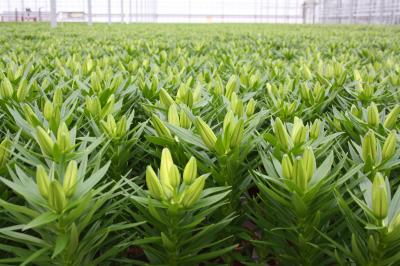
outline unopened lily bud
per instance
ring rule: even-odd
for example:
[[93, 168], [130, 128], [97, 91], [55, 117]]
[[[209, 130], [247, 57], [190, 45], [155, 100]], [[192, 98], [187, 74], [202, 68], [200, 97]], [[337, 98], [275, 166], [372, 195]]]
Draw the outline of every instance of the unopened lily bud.
[[293, 179], [293, 166], [290, 157], [286, 154], [284, 154], [282, 160], [282, 173], [284, 178], [289, 179]]
[[162, 186], [156, 174], [152, 168], [151, 166], [147, 166], [146, 171], [146, 184], [150, 194], [156, 199], [162, 199], [164, 196], [164, 194]]
[[192, 122], [186, 113], [183, 109], [181, 109], [179, 115], [179, 123], [181, 127], [188, 129], [191, 127], [192, 123]]
[[0, 97], [4, 99], [12, 97], [14, 91], [11, 83], [9, 79], [5, 77], [4, 78], [0, 85]]
[[125, 115], [123, 115], [117, 123], [116, 134], [119, 137], [123, 137], [127, 131], [127, 119]]
[[386, 218], [387, 217], [389, 204], [388, 199], [386, 184], [383, 175], [378, 172], [375, 176], [373, 181], [372, 190], [372, 211], [376, 218], [381, 220]]
[[64, 152], [68, 151], [71, 147], [71, 142], [70, 133], [64, 121], [59, 127], [57, 133], [57, 142], [58, 146], [62, 152]]
[[25, 118], [30, 125], [34, 127], [41, 125], [41, 123], [39, 119], [32, 109], [28, 104], [23, 104], [22, 107], [24, 114]]
[[172, 157], [170, 152], [168, 148], [164, 148], [162, 151], [161, 157], [160, 174], [160, 180], [162, 185], [166, 184], [172, 186], [171, 182], [170, 181], [170, 177], [169, 177], [172, 166], [174, 165]]
[[49, 135], [42, 127], [38, 126], [36, 129], [37, 139], [38, 142], [40, 147], [41, 147], [42, 151], [45, 155], [52, 156], [53, 152], [54, 142]]
[[172, 136], [169, 129], [168, 129], [158, 116], [152, 113], [151, 122], [158, 135], [162, 137], [172, 138]]
[[71, 160], [73, 161], [70, 161], [66, 169], [63, 182], [63, 187], [66, 197], [70, 197], [74, 194], [76, 190], [77, 180], [78, 170], [77, 163], [75, 160]]
[[217, 140], [217, 138], [211, 128], [199, 117], [197, 117], [196, 120], [196, 126], [204, 143], [210, 150], [214, 150], [215, 144]]
[[354, 105], [352, 105], [351, 108], [351, 114], [356, 117], [359, 118], [361, 118], [361, 113], [359, 109]]
[[397, 135], [395, 130], [392, 130], [386, 139], [383, 146], [382, 151], [382, 159], [385, 160], [389, 159], [395, 154], [397, 145]]
[[313, 151], [311, 147], [306, 147], [304, 152], [303, 155], [303, 161], [307, 179], [309, 181], [312, 177], [313, 176], [315, 171], [316, 165], [315, 157]]
[[159, 97], [160, 102], [162, 105], [163, 106], [168, 109], [170, 106], [170, 105], [174, 104], [174, 101], [167, 91], [165, 89], [161, 88], [160, 90]]
[[294, 123], [292, 131], [292, 139], [295, 146], [298, 145], [300, 145], [305, 142], [306, 136], [306, 129], [304, 125], [302, 120], [297, 117], [294, 118]]
[[228, 111], [224, 118], [223, 125], [223, 130], [225, 133], [228, 129], [228, 126], [234, 123], [234, 118], [235, 118], [234, 114], [231, 110], [229, 111]]
[[173, 164], [170, 168], [169, 174], [168, 179], [169, 177], [169, 184], [174, 188], [178, 188], [180, 184], [181, 180], [181, 178], [179, 170], [176, 165]]
[[28, 93], [29, 87], [26, 79], [22, 80], [24, 81], [21, 81], [18, 87], [16, 95], [19, 102], [20, 101], [24, 101]]
[[235, 92], [237, 86], [238, 78], [236, 75], [232, 75], [228, 81], [226, 85], [226, 91], [225, 96], [229, 99], [230, 99], [233, 92]]
[[56, 106], [61, 106], [63, 102], [63, 98], [62, 89], [60, 88], [56, 88], [54, 92], [53, 99], [53, 104]]
[[108, 99], [106, 103], [102, 109], [101, 107], [101, 117], [104, 117], [112, 113], [114, 107], [115, 101], [115, 96], [113, 95], [111, 95]]
[[304, 190], [306, 190], [307, 186], [308, 178], [307, 180], [307, 175], [303, 161], [301, 158], [296, 158], [294, 161], [293, 168], [294, 174], [295, 180], [294, 178], [296, 185]]
[[204, 187], [205, 181], [205, 176], [200, 176], [188, 187], [182, 200], [182, 202], [183, 206], [188, 208], [189, 207], [193, 206], [198, 200], [200, 197]]
[[92, 72], [90, 79], [91, 81], [91, 87], [94, 92], [100, 92], [102, 89], [100, 77], [97, 76], [96, 72]]
[[386, 127], [388, 129], [392, 129], [396, 127], [397, 119], [399, 115], [400, 111], [400, 105], [396, 105], [392, 110], [386, 117], [385, 121], [384, 122], [384, 127]]
[[321, 121], [318, 119], [316, 119], [311, 126], [309, 134], [311, 139], [317, 139], [319, 136], [321, 128]]
[[183, 174], [183, 180], [186, 185], [190, 185], [195, 179], [197, 176], [197, 163], [196, 159], [192, 156], [186, 165]]
[[94, 117], [96, 117], [100, 115], [101, 111], [101, 105], [99, 99], [96, 97], [88, 97], [90, 96], [86, 97], [85, 104], [86, 110]]
[[360, 82], [362, 82], [362, 78], [360, 72], [358, 70], [354, 70], [354, 80]]
[[369, 159], [374, 166], [377, 159], [377, 147], [376, 140], [374, 132], [375, 131], [369, 130], [367, 134], [365, 136], [362, 142], [362, 158], [366, 163]]
[[43, 198], [47, 199], [49, 194], [50, 179], [49, 178], [46, 171], [42, 165], [38, 165], [37, 167], [36, 174], [36, 182], [40, 193]]
[[246, 115], [247, 117], [251, 117], [254, 113], [256, 105], [257, 102], [252, 98], [251, 98], [247, 104], [246, 109]]
[[232, 132], [232, 134], [230, 137], [230, 148], [232, 148], [232, 149], [240, 145], [241, 142], [243, 138], [244, 132], [244, 124], [243, 119], [239, 119], [239, 120], [236, 124]]
[[289, 149], [289, 136], [287, 132], [286, 128], [283, 124], [279, 117], [277, 118], [276, 119], [274, 125], [274, 132], [279, 142], [284, 149]]
[[0, 168], [1, 168], [5, 167], [10, 156], [10, 151], [9, 151], [11, 144], [11, 142], [7, 136], [0, 144]]
[[54, 112], [53, 104], [48, 100], [47, 99], [44, 105], [43, 112], [43, 114], [47, 121], [51, 121], [50, 120], [53, 116], [53, 110]]
[[63, 188], [57, 180], [53, 180], [50, 184], [49, 187], [48, 202], [50, 206], [51, 207], [58, 213], [62, 213], [65, 208], [67, 204], [67, 202]]
[[175, 104], [171, 104], [168, 110], [168, 122], [171, 124], [178, 126], [180, 126], [179, 116], [178, 113], [177, 108]]
[[310, 70], [307, 65], [303, 65], [302, 69], [303, 75], [306, 80], [308, 80], [312, 78], [312, 74]]
[[369, 125], [375, 127], [379, 125], [379, 112], [375, 103], [371, 103], [371, 104], [367, 109], [367, 121]]

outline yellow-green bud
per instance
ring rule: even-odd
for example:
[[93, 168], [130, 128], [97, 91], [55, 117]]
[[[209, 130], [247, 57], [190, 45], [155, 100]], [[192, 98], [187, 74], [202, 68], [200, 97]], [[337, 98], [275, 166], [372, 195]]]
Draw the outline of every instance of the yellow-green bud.
[[101, 111], [101, 105], [99, 99], [96, 97], [91, 97], [87, 96], [85, 102], [86, 110], [94, 117], [96, 117], [100, 115]]
[[106, 103], [102, 109], [101, 107], [101, 117], [103, 117], [107, 116], [107, 115], [112, 113], [115, 102], [115, 96], [113, 95], [111, 95], [108, 99]]
[[188, 129], [191, 127], [192, 123], [192, 122], [186, 113], [183, 109], [180, 110], [179, 119], [179, 123], [181, 127]]
[[179, 170], [176, 165], [173, 164], [170, 168], [169, 174], [168, 179], [169, 177], [169, 184], [174, 188], [178, 188], [180, 184], [181, 178]]
[[196, 159], [192, 156], [186, 165], [183, 174], [183, 180], [186, 185], [190, 185], [195, 179], [197, 176], [197, 163]]
[[72, 197], [76, 190], [77, 180], [78, 170], [77, 163], [75, 160], [71, 160], [73, 161], [70, 161], [66, 169], [63, 182], [63, 187], [66, 197]]
[[374, 127], [378, 126], [380, 121], [379, 116], [379, 112], [375, 103], [371, 103], [371, 104], [367, 109], [367, 121], [369, 125]]
[[180, 126], [179, 116], [178, 113], [177, 108], [175, 104], [171, 104], [168, 110], [168, 122], [171, 124], [178, 126]]
[[381, 220], [386, 218], [387, 217], [389, 204], [388, 199], [386, 184], [383, 176], [379, 173], [377, 173], [374, 178], [372, 188], [372, 211], [376, 218]]
[[152, 168], [151, 166], [147, 166], [146, 171], [146, 184], [150, 194], [155, 198], [158, 199], [162, 199], [164, 196], [164, 194], [162, 186], [156, 174]]
[[160, 180], [162, 185], [164, 186], [165, 184], [168, 185], [172, 186], [170, 177], [169, 177], [172, 166], [174, 165], [172, 157], [170, 152], [168, 148], [164, 148], [162, 151], [161, 157], [160, 174]]
[[284, 149], [289, 149], [289, 136], [287, 132], [286, 128], [283, 124], [279, 117], [277, 118], [276, 119], [274, 125], [274, 132], [279, 142]]
[[236, 75], [232, 75], [228, 81], [226, 85], [226, 91], [225, 96], [229, 99], [230, 99], [233, 92], [235, 92], [237, 86], [238, 78]]
[[43, 112], [43, 114], [47, 121], [51, 121], [50, 120], [53, 116], [53, 110], [54, 112], [53, 104], [48, 100], [47, 99], [44, 105]]
[[294, 178], [296, 185], [304, 190], [306, 190], [307, 186], [308, 179], [303, 160], [300, 158], [296, 158], [294, 161], [293, 168], [294, 174], [295, 180]]
[[310, 70], [307, 65], [303, 65], [302, 69], [303, 75], [306, 80], [308, 80], [312, 78], [312, 74]]
[[64, 121], [59, 127], [57, 133], [57, 142], [58, 146], [62, 152], [64, 152], [68, 151], [71, 147], [71, 142], [70, 133]]
[[37, 139], [38, 143], [42, 150], [42, 151], [45, 155], [52, 156], [53, 152], [54, 143], [50, 136], [49, 135], [42, 127], [38, 126], [36, 129]]
[[400, 105], [396, 105], [392, 110], [386, 117], [385, 121], [384, 122], [384, 127], [386, 127], [388, 129], [392, 129], [396, 127], [397, 119], [400, 112]]
[[303, 161], [307, 179], [309, 181], [312, 177], [313, 176], [315, 171], [316, 165], [315, 157], [313, 151], [311, 147], [306, 147], [303, 156]]
[[160, 89], [159, 98], [161, 105], [168, 109], [170, 105], [171, 105], [175, 102], [174, 101], [167, 91], [164, 89], [162, 88]]
[[117, 125], [116, 133], [117, 137], [121, 137], [120, 138], [124, 136], [127, 131], [127, 119], [125, 115], [124, 114], [118, 122]]
[[0, 97], [3, 98], [3, 99], [12, 97], [14, 91], [11, 83], [9, 79], [5, 77], [1, 83], [0, 86]]
[[247, 117], [251, 117], [254, 113], [256, 105], [257, 102], [252, 98], [251, 98], [247, 104], [246, 109], [246, 115]]
[[316, 119], [311, 126], [309, 134], [311, 139], [317, 139], [319, 136], [321, 128], [321, 121], [318, 119]]
[[186, 189], [185, 194], [182, 200], [182, 202], [183, 206], [188, 208], [192, 206], [197, 202], [200, 197], [204, 187], [205, 181], [205, 176], [200, 176]]
[[63, 98], [62, 89], [60, 88], [56, 88], [58, 89], [55, 89], [53, 97], [53, 104], [56, 106], [61, 106], [63, 102]]
[[359, 118], [361, 118], [361, 113], [359, 109], [354, 105], [352, 105], [351, 108], [351, 114], [356, 117]]
[[211, 150], [213, 150], [214, 149], [217, 138], [209, 126], [199, 117], [197, 117], [196, 120], [196, 126], [205, 145]]
[[16, 95], [19, 102], [25, 100], [26, 96], [27, 96], [29, 87], [28, 88], [27, 80], [25, 79], [22, 81], [21, 81], [18, 87]]
[[65, 208], [67, 204], [67, 202], [64, 191], [62, 187], [58, 181], [54, 180], [50, 183], [49, 187], [48, 200], [49, 205], [52, 209], [58, 213], [62, 213]]
[[36, 171], [36, 181], [38, 189], [42, 197], [46, 199], [48, 198], [49, 192], [50, 180], [46, 171], [42, 165], [38, 165]]
[[172, 136], [169, 129], [168, 129], [157, 115], [153, 114], [152, 115], [151, 122], [156, 131], [159, 136], [163, 137], [172, 138]]
[[8, 160], [10, 155], [10, 151], [9, 151], [11, 144], [11, 142], [7, 136], [0, 144], [0, 168], [4, 167], [6, 164]]
[[295, 117], [294, 120], [294, 124], [292, 130], [292, 138], [294, 145], [300, 145], [305, 142], [306, 136], [306, 129], [304, 125], [302, 120], [297, 117]]
[[286, 154], [284, 154], [282, 160], [282, 173], [284, 178], [289, 179], [293, 179], [293, 166], [290, 157]]
[[243, 138], [244, 132], [244, 124], [243, 119], [239, 119], [239, 120], [236, 124], [232, 132], [232, 134], [230, 137], [230, 148], [232, 148], [232, 149], [240, 145], [241, 142]]
[[369, 159], [373, 165], [375, 165], [377, 158], [377, 147], [376, 140], [374, 132], [375, 131], [369, 130], [367, 134], [365, 136], [362, 142], [362, 158], [366, 163]]
[[90, 79], [91, 79], [91, 86], [93, 91], [96, 92], [100, 92], [102, 90], [101, 85], [100, 79], [97, 75], [96, 72], [92, 72]]
[[41, 125], [41, 123], [37, 116], [32, 109], [28, 104], [23, 104], [22, 107], [24, 114], [25, 118], [30, 125], [34, 127], [37, 126]]
[[386, 139], [383, 146], [382, 151], [382, 159], [385, 160], [389, 159], [395, 154], [397, 145], [397, 135], [395, 130], [392, 130]]
[[362, 82], [362, 78], [360, 72], [358, 70], [354, 70], [354, 80], [360, 82]]

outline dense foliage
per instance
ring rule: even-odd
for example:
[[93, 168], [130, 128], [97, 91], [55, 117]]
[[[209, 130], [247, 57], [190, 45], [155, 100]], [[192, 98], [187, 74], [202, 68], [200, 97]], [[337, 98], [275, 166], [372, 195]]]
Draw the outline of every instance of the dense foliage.
[[398, 117], [400, 112], [400, 28], [352, 26], [186, 25], [94, 25], [65, 24], [51, 31], [45, 24], [0, 24], [0, 265], [340, 265], [400, 265], [400, 158]]

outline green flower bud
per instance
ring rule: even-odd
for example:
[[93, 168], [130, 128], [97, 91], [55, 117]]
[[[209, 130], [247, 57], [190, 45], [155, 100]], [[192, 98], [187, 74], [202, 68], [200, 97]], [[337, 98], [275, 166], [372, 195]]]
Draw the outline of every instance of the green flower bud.
[[186, 113], [183, 109], [180, 110], [179, 119], [179, 123], [181, 127], [188, 129], [191, 127], [192, 123], [192, 122]]
[[75, 160], [71, 160], [73, 161], [70, 161], [66, 169], [63, 182], [63, 187], [66, 197], [71, 197], [75, 193], [77, 184], [77, 180], [78, 170], [77, 163]]
[[243, 138], [244, 132], [244, 124], [243, 119], [239, 119], [239, 120], [236, 124], [232, 132], [232, 134], [230, 137], [230, 148], [232, 148], [232, 149], [240, 145]]
[[296, 158], [294, 161], [293, 167], [294, 175], [295, 179], [294, 180], [297, 186], [304, 190], [304, 192], [307, 188], [308, 178], [307, 180], [307, 175], [304, 163], [302, 159], [300, 158]]
[[188, 208], [192, 206], [197, 202], [200, 197], [204, 187], [205, 181], [205, 176], [200, 176], [186, 189], [185, 194], [182, 200], [182, 203], [184, 207]]
[[121, 138], [126, 135], [127, 129], [127, 119], [125, 115], [124, 114], [118, 122], [116, 126], [117, 126], [116, 133], [117, 137]]
[[50, 179], [49, 178], [46, 171], [42, 165], [38, 165], [37, 167], [36, 174], [36, 182], [40, 193], [43, 198], [47, 199], [49, 194]]
[[217, 140], [217, 138], [211, 129], [200, 117], [196, 117], [196, 126], [204, 143], [210, 150], [214, 150], [215, 144]]
[[309, 134], [311, 139], [317, 139], [319, 136], [321, 128], [321, 121], [318, 119], [316, 119], [311, 126]]
[[306, 174], [307, 181], [311, 181], [310, 180], [314, 174], [316, 168], [316, 164], [315, 157], [313, 151], [311, 147], [306, 147], [303, 156], [303, 162]]
[[197, 176], [197, 163], [196, 159], [192, 156], [186, 165], [183, 174], [183, 180], [186, 185], [190, 185], [195, 179]]
[[388, 196], [385, 181], [383, 176], [379, 173], [377, 173], [374, 178], [372, 188], [372, 211], [376, 218], [382, 220], [386, 218], [388, 213], [389, 202], [388, 201]]
[[374, 127], [378, 126], [380, 121], [379, 116], [379, 112], [375, 103], [371, 103], [371, 104], [367, 109], [367, 121], [370, 126]]
[[41, 125], [41, 123], [39, 119], [32, 109], [28, 104], [23, 104], [22, 107], [24, 114], [25, 118], [30, 125], [34, 127]]
[[91, 81], [91, 87], [94, 92], [100, 92], [102, 89], [100, 77], [97, 76], [96, 72], [92, 72], [90, 79]]
[[310, 70], [307, 65], [303, 65], [302, 68], [303, 75], [306, 80], [308, 80], [312, 78], [312, 74]]
[[168, 185], [172, 186], [170, 177], [169, 177], [172, 166], [174, 165], [172, 157], [170, 152], [168, 148], [164, 148], [162, 151], [161, 157], [160, 174], [160, 180], [162, 185]]
[[10, 152], [9, 150], [11, 146], [11, 142], [7, 136], [0, 144], [0, 168], [1, 168], [5, 167], [10, 156]]
[[17, 96], [18, 101], [24, 101], [28, 93], [29, 89], [26, 78], [25, 80], [21, 81], [17, 90], [16, 96]]
[[354, 105], [352, 105], [351, 108], [351, 114], [356, 117], [359, 118], [361, 118], [361, 113], [359, 109]]
[[279, 142], [284, 149], [287, 150], [289, 149], [289, 136], [287, 132], [286, 128], [283, 124], [279, 117], [277, 118], [276, 119], [274, 125], [274, 132]]
[[365, 162], [370, 161], [374, 166], [377, 160], [377, 147], [376, 140], [374, 132], [375, 131], [369, 130], [367, 134], [365, 136], [362, 142], [362, 158], [364, 161]]
[[51, 208], [58, 213], [62, 213], [64, 210], [67, 204], [67, 202], [64, 191], [62, 187], [58, 181], [54, 180], [50, 183], [49, 188], [48, 199], [48, 203]]
[[282, 173], [284, 178], [289, 179], [293, 179], [293, 166], [290, 157], [286, 154], [284, 154], [282, 160]]
[[304, 143], [306, 138], [306, 129], [304, 125], [302, 120], [297, 117], [295, 117], [294, 120], [294, 124], [292, 130], [292, 139], [295, 146], [300, 145]]
[[174, 101], [167, 91], [164, 89], [162, 88], [160, 89], [159, 98], [161, 105], [168, 109], [174, 102]]
[[233, 91], [234, 93], [237, 87], [238, 79], [239, 78], [235, 75], [232, 75], [228, 81], [226, 85], [226, 91], [225, 96], [229, 99], [231, 98]]
[[85, 100], [85, 105], [86, 109], [89, 113], [91, 115], [94, 117], [96, 117], [100, 116], [101, 110], [101, 105], [99, 99], [96, 97], [91, 97], [87, 96]]
[[44, 105], [43, 112], [43, 114], [47, 121], [50, 121], [53, 116], [53, 110], [54, 112], [53, 104], [48, 100], [47, 99]]
[[168, 110], [168, 122], [171, 124], [178, 126], [180, 126], [179, 116], [178, 113], [177, 108], [175, 104], [171, 104]]
[[397, 135], [395, 130], [392, 130], [386, 139], [383, 146], [382, 151], [382, 159], [385, 160], [389, 159], [395, 154], [397, 145]]
[[146, 171], [146, 184], [150, 194], [156, 199], [162, 199], [164, 196], [164, 194], [162, 186], [156, 174], [152, 168], [151, 166], [147, 166]]
[[156, 131], [159, 136], [168, 138], [172, 138], [172, 136], [169, 129], [168, 129], [157, 115], [153, 114], [152, 113], [151, 122]]
[[246, 115], [247, 117], [251, 117], [254, 113], [256, 105], [257, 102], [252, 98], [251, 98], [247, 104], [246, 109]]
[[57, 133], [57, 142], [58, 146], [62, 152], [67, 152], [71, 147], [71, 142], [70, 133], [64, 121], [59, 127]]
[[60, 88], [56, 88], [54, 92], [53, 99], [53, 104], [56, 106], [61, 106], [63, 102], [63, 98], [62, 89]]
[[173, 164], [170, 168], [168, 177], [169, 179], [169, 183], [174, 189], [178, 188], [180, 184], [181, 178], [179, 170], [176, 165]]
[[392, 110], [386, 117], [385, 121], [384, 122], [384, 127], [386, 127], [388, 129], [392, 129], [396, 127], [397, 119], [399, 115], [400, 111], [400, 105], [396, 105]]
[[106, 103], [102, 109], [101, 107], [101, 117], [104, 117], [112, 113], [114, 107], [115, 101], [115, 96], [113, 95], [111, 95], [108, 99]]
[[13, 93], [13, 87], [9, 79], [5, 77], [4, 78], [0, 85], [0, 97], [4, 99], [12, 97]]
[[38, 126], [36, 129], [37, 140], [40, 147], [43, 153], [48, 156], [52, 156], [53, 152], [54, 143], [50, 136], [49, 135], [42, 127]]

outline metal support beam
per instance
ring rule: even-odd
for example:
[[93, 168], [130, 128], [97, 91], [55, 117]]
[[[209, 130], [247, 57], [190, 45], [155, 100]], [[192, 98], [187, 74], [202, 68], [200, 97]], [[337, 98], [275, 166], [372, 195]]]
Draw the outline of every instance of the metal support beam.
[[57, 22], [56, 5], [56, 0], [50, 0], [50, 15], [51, 23], [51, 27], [54, 28], [57, 26]]
[[121, 23], [124, 23], [124, 0], [121, 0]]
[[88, 0], [88, 25], [91, 26], [93, 25], [92, 16], [92, 0]]
[[111, 0], [108, 0], [108, 24], [111, 25]]

